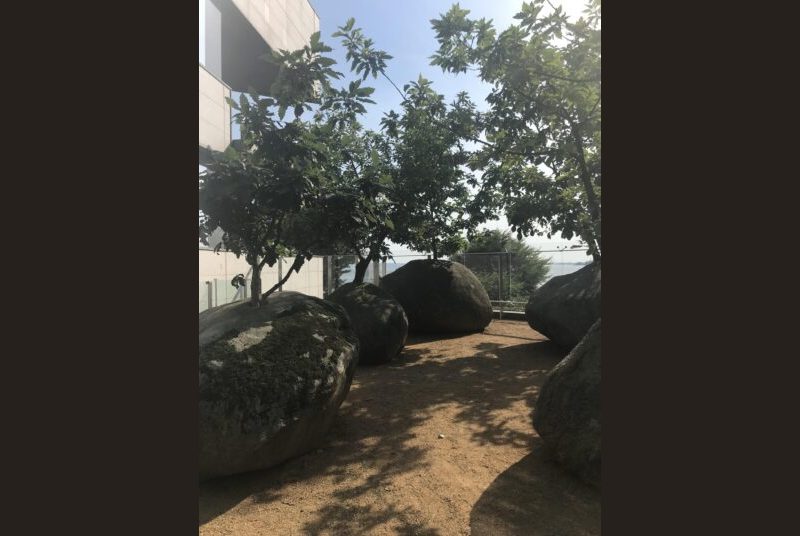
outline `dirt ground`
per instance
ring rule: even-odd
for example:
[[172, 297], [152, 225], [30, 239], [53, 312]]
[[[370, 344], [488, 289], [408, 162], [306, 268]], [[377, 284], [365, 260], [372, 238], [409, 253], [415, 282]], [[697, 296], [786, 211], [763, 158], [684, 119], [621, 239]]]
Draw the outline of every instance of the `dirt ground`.
[[358, 368], [349, 394], [323, 448], [269, 470], [214, 480], [200, 485], [200, 535], [412, 535], [563, 536], [600, 534], [600, 492], [580, 483], [546, 460], [531, 421], [531, 412], [546, 372], [564, 356], [551, 342], [521, 321], [494, 320], [483, 333], [448, 338], [411, 336], [397, 361], [389, 365]]

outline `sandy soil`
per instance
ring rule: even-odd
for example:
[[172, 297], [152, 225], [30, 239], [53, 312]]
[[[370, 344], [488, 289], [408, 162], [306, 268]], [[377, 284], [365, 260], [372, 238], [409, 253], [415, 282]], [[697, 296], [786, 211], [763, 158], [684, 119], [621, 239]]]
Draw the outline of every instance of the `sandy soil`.
[[538, 390], [547, 372], [564, 354], [524, 322], [495, 320], [483, 333], [447, 338], [411, 337], [399, 359], [391, 365], [358, 369], [351, 389], [323, 448], [269, 470], [210, 481], [200, 486], [200, 535], [390, 535], [507, 535], [556, 536], [600, 534], [600, 492], [585, 486], [546, 460], [530, 418]]

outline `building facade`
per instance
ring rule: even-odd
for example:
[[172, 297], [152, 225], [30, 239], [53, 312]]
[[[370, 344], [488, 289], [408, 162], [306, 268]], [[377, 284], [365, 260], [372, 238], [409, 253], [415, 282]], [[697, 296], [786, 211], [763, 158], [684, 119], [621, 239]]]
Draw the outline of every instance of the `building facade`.
[[199, 164], [207, 161], [210, 150], [223, 151], [230, 144], [232, 137], [231, 110], [225, 99], [238, 92], [246, 92], [253, 89], [260, 94], [266, 93], [274, 77], [274, 69], [260, 58], [272, 50], [295, 50], [304, 46], [319, 28], [319, 18], [307, 0], [199, 0]]

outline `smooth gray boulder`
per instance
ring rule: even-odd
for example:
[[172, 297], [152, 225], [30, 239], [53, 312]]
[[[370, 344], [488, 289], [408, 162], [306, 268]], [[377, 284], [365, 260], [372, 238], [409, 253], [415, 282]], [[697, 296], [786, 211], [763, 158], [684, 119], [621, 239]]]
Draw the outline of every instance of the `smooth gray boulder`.
[[488, 294], [475, 275], [461, 263], [445, 260], [413, 260], [381, 279], [380, 286], [391, 294], [402, 306], [408, 318], [410, 331], [432, 333], [456, 333], [482, 331], [491, 321], [492, 309]]
[[553, 277], [533, 293], [525, 309], [526, 319], [531, 327], [567, 351], [572, 349], [583, 337], [601, 314], [601, 263], [593, 263], [570, 274]]
[[258, 308], [239, 302], [204, 311], [199, 316], [199, 382], [200, 480], [270, 467], [317, 447], [330, 427], [337, 411], [349, 390], [358, 359], [358, 340], [343, 309], [336, 304], [294, 292], [280, 292], [272, 295]]
[[359, 365], [371, 365], [387, 363], [396, 357], [403, 349], [408, 331], [408, 321], [401, 304], [386, 291], [370, 283], [346, 283], [334, 291], [327, 299], [342, 306], [348, 314], [360, 342], [359, 357]]
[[550, 454], [556, 461], [588, 483], [599, 487], [601, 470], [600, 382], [601, 376], [601, 322], [599, 318], [578, 345], [550, 371], [539, 393], [533, 416], [533, 424]]

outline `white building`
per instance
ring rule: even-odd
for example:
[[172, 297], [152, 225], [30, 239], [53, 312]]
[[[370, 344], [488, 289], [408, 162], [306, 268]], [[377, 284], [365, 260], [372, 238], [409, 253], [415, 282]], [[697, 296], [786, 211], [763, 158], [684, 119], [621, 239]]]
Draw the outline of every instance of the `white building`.
[[207, 159], [207, 149], [223, 151], [231, 141], [231, 111], [224, 97], [231, 97], [231, 91], [246, 92], [252, 87], [257, 91], [266, 93], [274, 77], [274, 68], [259, 58], [271, 50], [293, 50], [304, 47], [313, 33], [319, 30], [319, 19], [307, 0], [199, 0], [200, 15], [199, 70], [199, 131], [200, 163]]

